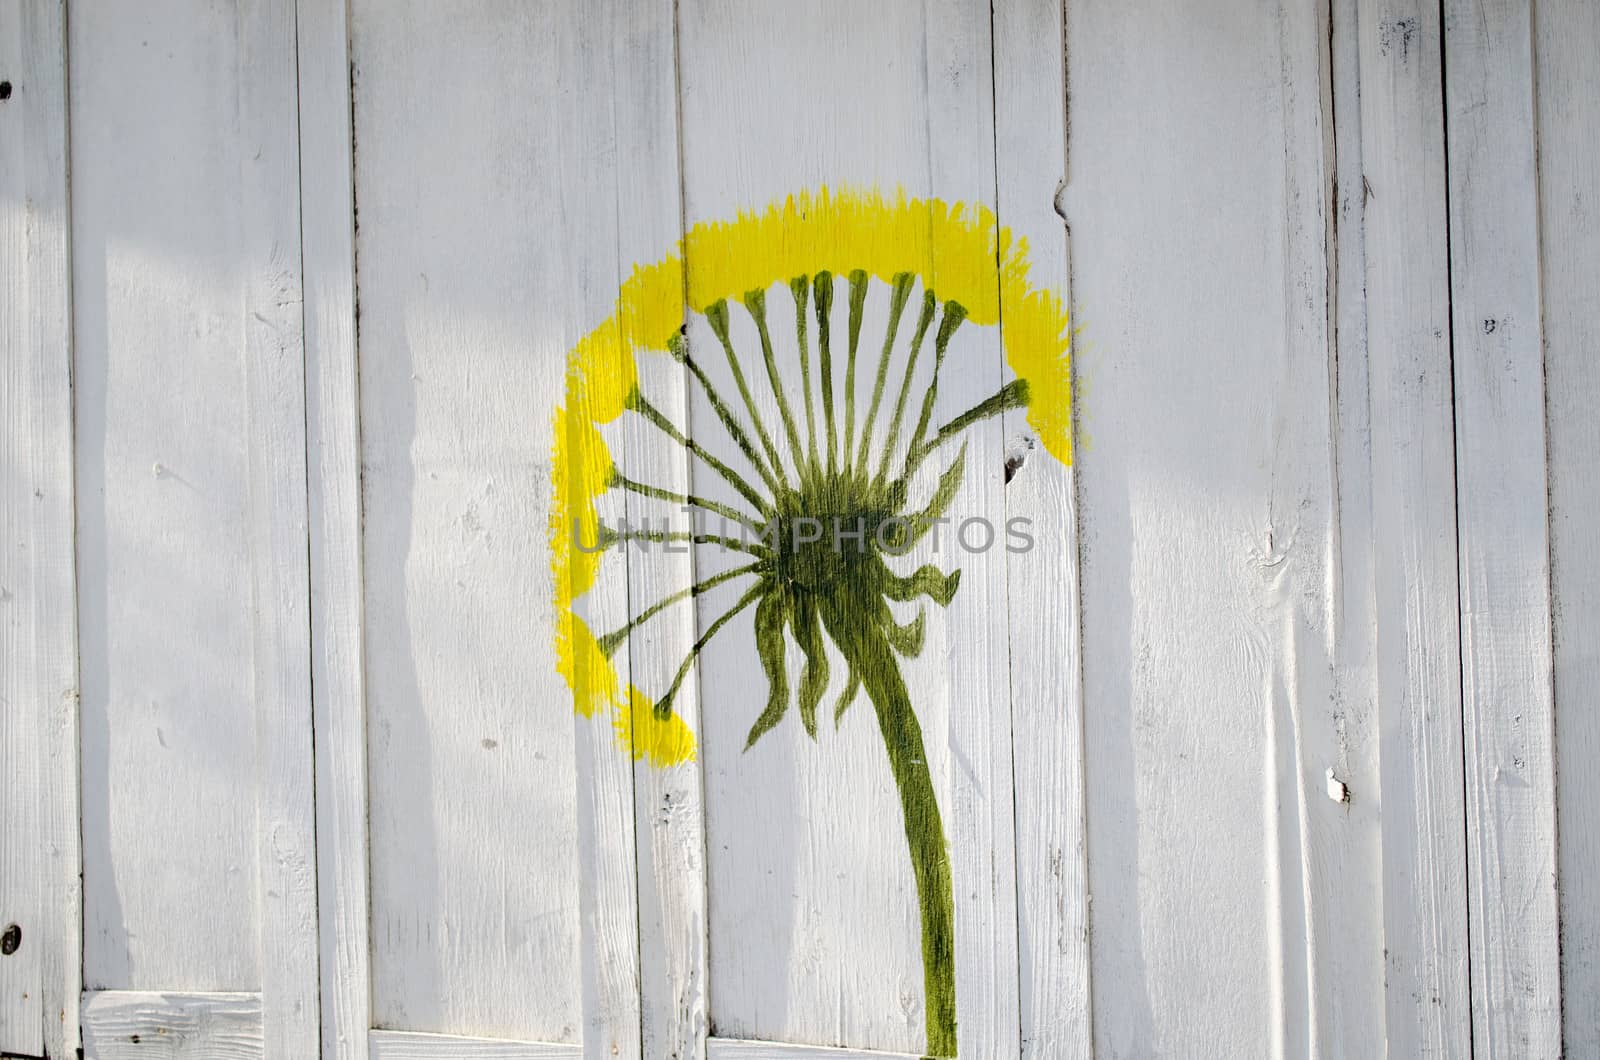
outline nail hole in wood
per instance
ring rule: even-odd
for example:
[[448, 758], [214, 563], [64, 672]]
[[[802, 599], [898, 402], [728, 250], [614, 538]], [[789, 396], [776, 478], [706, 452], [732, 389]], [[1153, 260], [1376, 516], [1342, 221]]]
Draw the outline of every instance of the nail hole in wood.
[[11, 97], [13, 89], [12, 83], [8, 80], [0, 81], [0, 101], [7, 100]]
[[7, 956], [14, 954], [19, 948], [21, 940], [21, 930], [19, 925], [13, 923], [8, 925], [0, 935], [0, 954]]

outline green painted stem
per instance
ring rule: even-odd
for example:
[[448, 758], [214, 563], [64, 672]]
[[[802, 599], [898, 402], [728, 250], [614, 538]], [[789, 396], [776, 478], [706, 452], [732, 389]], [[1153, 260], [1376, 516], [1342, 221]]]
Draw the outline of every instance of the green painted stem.
[[867, 618], [873, 611], [846, 592], [824, 597], [823, 616], [830, 633], [860, 679], [875, 709], [902, 805], [905, 832], [917, 887], [921, 922], [924, 971], [927, 1052], [931, 1058], [957, 1056], [954, 950], [954, 914], [950, 863], [942, 822], [920, 727], [897, 662], [884, 632]]

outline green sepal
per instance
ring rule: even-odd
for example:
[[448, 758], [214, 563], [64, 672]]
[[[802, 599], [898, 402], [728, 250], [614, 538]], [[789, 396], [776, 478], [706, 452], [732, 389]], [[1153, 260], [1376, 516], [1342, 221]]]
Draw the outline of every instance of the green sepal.
[[769, 683], [769, 695], [766, 707], [750, 730], [745, 749], [749, 749], [759, 738], [779, 723], [787, 709], [790, 697], [788, 687], [783, 629], [787, 616], [784, 593], [772, 592], [763, 598], [757, 607], [754, 624], [757, 652]]
[[850, 663], [847, 684], [835, 707], [834, 718], [836, 729], [844, 714], [858, 696], [862, 685], [861, 678], [854, 665]]
[[829, 665], [823, 643], [820, 624], [814, 605], [801, 595], [792, 618], [795, 637], [805, 656], [798, 693], [798, 704], [802, 723], [807, 733], [815, 740], [817, 734], [817, 708], [827, 687], [829, 678]]
[[920, 609], [912, 622], [902, 625], [895, 622], [885, 605], [883, 626], [886, 638], [895, 652], [905, 658], [916, 658], [922, 652], [925, 642], [925, 611]]
[[884, 588], [885, 596], [898, 602], [906, 602], [925, 595], [942, 607], [948, 606], [959, 586], [961, 570], [957, 569], [947, 575], [931, 565], [926, 565], [907, 577], [891, 576], [887, 579]]

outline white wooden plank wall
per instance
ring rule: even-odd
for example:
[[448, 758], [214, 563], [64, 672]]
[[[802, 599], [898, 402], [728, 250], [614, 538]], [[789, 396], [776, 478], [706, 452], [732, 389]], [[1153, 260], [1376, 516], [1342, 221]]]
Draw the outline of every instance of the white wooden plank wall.
[[[1074, 304], [1078, 439], [1072, 468], [1046, 460], [1019, 414], [974, 431], [959, 509], [1033, 518], [1036, 552], [960, 556], [962, 587], [906, 673], [923, 726], [955, 873], [960, 1055], [1053, 1058], [1172, 1055], [1580, 1057], [1600, 1052], [1599, 566], [1591, 521], [1600, 510], [1600, 228], [1592, 195], [1600, 134], [1600, 8], [1586, 0], [1325, 0], [1183, 5], [1146, 0], [756, 4], [728, 0], [399, 6], [363, 0], [168, 0], [113, 10], [48, 0], [0, 2], [0, 305], [4, 660], [0, 664], [0, 933], [17, 924], [15, 952], [0, 954], [0, 1054], [71, 1056], [98, 1058], [808, 1058], [922, 1055], [924, 991], [915, 893], [894, 789], [868, 703], [809, 739], [794, 716], [744, 751], [765, 688], [748, 614], [721, 633], [675, 706], [699, 736], [698, 760], [666, 769], [630, 760], [606, 719], [577, 719], [554, 662], [545, 532], [552, 420], [570, 345], [606, 316], [629, 270], [672, 252], [685, 227], [828, 184], [983, 203], [1028, 241], [1035, 272]], [[615, 556], [585, 605], [598, 628], [727, 563], [706, 552]], [[621, 678], [655, 690], [734, 595], [718, 589], [629, 643]], [[621, 424], [606, 439], [644, 479], [716, 495], [721, 485], [648, 428]], [[1001, 326], [958, 331], [943, 387], [987, 395], [1002, 378]], [[669, 419], [702, 429], [716, 414], [664, 356], [640, 377]], [[882, 333], [887, 297], [869, 298], [863, 337]], [[703, 317], [688, 314], [690, 343], [716, 348]]]

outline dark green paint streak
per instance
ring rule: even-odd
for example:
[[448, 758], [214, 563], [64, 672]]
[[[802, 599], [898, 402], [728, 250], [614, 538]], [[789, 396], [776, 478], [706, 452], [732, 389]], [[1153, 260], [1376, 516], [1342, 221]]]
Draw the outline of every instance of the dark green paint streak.
[[648, 401], [636, 388], [628, 399], [628, 408], [638, 413], [667, 436], [704, 462], [728, 482], [762, 515], [770, 515], [769, 503], [740, 475], [693, 439], [684, 435], [668, 417]]
[[864, 473], [867, 465], [867, 456], [872, 437], [872, 428], [881, 400], [901, 317], [916, 277], [909, 273], [900, 273], [895, 276], [891, 295], [890, 314], [874, 384], [873, 392], [863, 426], [856, 462], [858, 474]]
[[935, 364], [930, 385], [925, 393], [918, 421], [907, 450], [907, 465], [902, 477], [909, 477], [911, 458], [918, 450], [925, 436], [930, 422], [937, 393], [940, 374], [951, 339], [967, 315], [966, 309], [958, 303], [946, 301], [935, 346]]
[[887, 439], [882, 450], [879, 467], [875, 479], [881, 481], [887, 477], [889, 463], [898, 441], [907, 400], [922, 345], [935, 314], [937, 302], [932, 291], [925, 291], [923, 305], [914, 334]]
[[865, 300], [868, 290], [868, 277], [864, 270], [854, 270], [849, 277], [850, 288], [849, 303], [847, 374], [845, 402], [846, 408], [846, 423], [841, 460], [848, 465], [853, 447], [855, 424], [855, 412], [856, 368], [859, 339]]
[[682, 335], [676, 335], [669, 343], [669, 350], [676, 359], [687, 367], [702, 389], [724, 427], [749, 462], [757, 471], [769, 489], [775, 493], [780, 487], [780, 483], [774, 473], [758, 455], [748, 435], [708, 378], [704, 370], [688, 351], [687, 342]]
[[810, 357], [807, 333], [807, 314], [810, 280], [809, 276], [801, 275], [790, 280], [790, 287], [795, 306], [796, 332], [801, 371], [807, 432], [807, 461], [814, 470], [819, 464], [814, 404], [810, 376]]
[[614, 470], [612, 478], [612, 486], [650, 498], [676, 504], [681, 507], [685, 506], [696, 507], [718, 515], [758, 533], [762, 525], [748, 515], [722, 503], [692, 494], [686, 494], [632, 480]]
[[959, 415], [939, 429], [935, 436], [908, 457], [905, 475], [907, 480], [928, 454], [982, 420], [1012, 409], [1026, 407], [1029, 399], [1027, 380], [1017, 379], [1009, 383], [994, 395]]
[[706, 309], [705, 316], [723, 348], [737, 387], [746, 406], [770, 464], [772, 472], [781, 485], [784, 480], [783, 468], [777, 450], [763, 424], [729, 335], [729, 318], [726, 300], [720, 300]]
[[630, 633], [675, 603], [698, 596], [721, 584], [749, 574], [770, 572], [772, 565], [770, 561], [761, 561], [721, 572], [678, 592], [668, 595], [646, 609], [617, 630], [598, 639], [597, 643], [603, 654], [609, 658], [623, 644]]
[[814, 281], [814, 302], [817, 322], [823, 413], [825, 421], [827, 456], [826, 466], [829, 476], [837, 473], [837, 438], [831, 346], [831, 318], [834, 290], [834, 278], [830, 272], [824, 271], [816, 274]]
[[924, 970], [926, 1051], [932, 1057], [955, 1057], [957, 1052], [953, 896], [948, 848], [920, 725], [886, 634], [865, 617], [867, 600], [845, 591], [821, 602], [823, 620], [832, 638], [858, 674], [874, 708], [902, 805], [903, 823], [918, 893]]
[[778, 368], [766, 317], [765, 291], [755, 290], [745, 294], [744, 303], [756, 326], [770, 385], [774, 394], [784, 428], [788, 439], [798, 475], [804, 480], [808, 464]]

